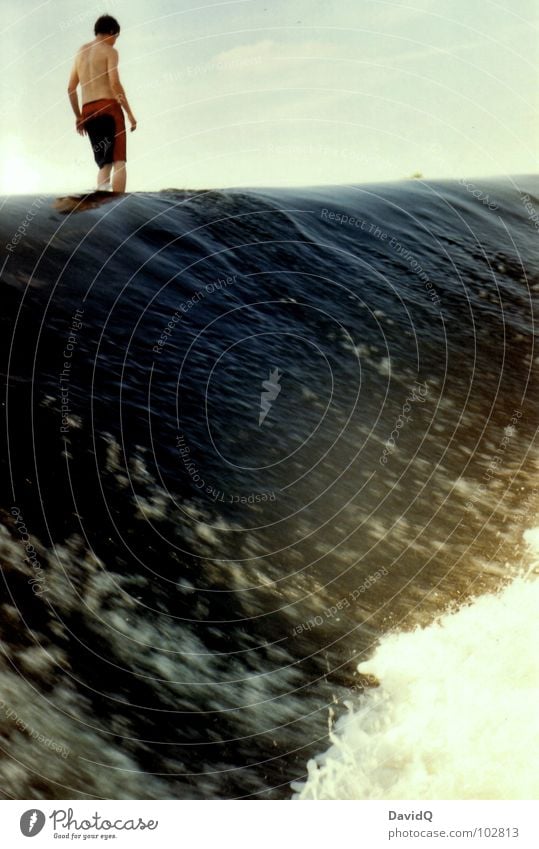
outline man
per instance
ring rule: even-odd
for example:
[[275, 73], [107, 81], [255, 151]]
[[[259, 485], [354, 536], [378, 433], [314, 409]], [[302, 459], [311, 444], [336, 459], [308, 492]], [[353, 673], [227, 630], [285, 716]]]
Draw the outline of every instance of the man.
[[[109, 189], [112, 171], [112, 192], [124, 192], [126, 185], [126, 135], [122, 106], [131, 124], [131, 132], [136, 129], [137, 123], [128, 103], [118, 72], [118, 52], [114, 46], [120, 32], [120, 26], [112, 16], [104, 15], [97, 20], [94, 29], [95, 39], [80, 48], [75, 59], [68, 86], [68, 94], [76, 119], [76, 130], [80, 135], [88, 134], [92, 145], [95, 160], [99, 167], [97, 182], [98, 190]], [[77, 89], [80, 82], [82, 113], [79, 109]]]

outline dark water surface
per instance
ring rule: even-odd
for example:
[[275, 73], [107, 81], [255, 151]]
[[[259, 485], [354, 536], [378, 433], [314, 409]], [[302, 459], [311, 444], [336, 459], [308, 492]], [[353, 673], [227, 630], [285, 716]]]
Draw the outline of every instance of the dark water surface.
[[538, 232], [529, 208], [538, 203], [538, 177], [478, 184], [490, 206], [458, 182], [284, 190], [133, 193], [89, 211], [63, 217], [52, 208], [53, 198], [3, 198], [0, 233], [3, 250], [1, 332], [2, 370], [7, 382], [2, 421], [0, 677], [0, 787], [7, 798], [286, 798], [312, 755], [327, 748], [328, 705], [339, 713], [349, 690], [374, 683], [358, 677], [356, 666], [389, 630], [428, 623], [449, 605], [497, 588], [518, 561], [538, 464], [534, 439], [539, 411], [534, 326], [539, 285]]

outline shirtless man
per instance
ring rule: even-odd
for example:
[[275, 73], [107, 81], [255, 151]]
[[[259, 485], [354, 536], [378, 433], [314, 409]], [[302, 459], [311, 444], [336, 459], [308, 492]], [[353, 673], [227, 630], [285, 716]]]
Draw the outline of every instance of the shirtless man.
[[[68, 94], [76, 119], [76, 130], [81, 135], [88, 134], [91, 142], [95, 160], [99, 167], [97, 182], [98, 190], [109, 189], [110, 177], [113, 168], [112, 192], [124, 192], [126, 185], [126, 135], [122, 106], [131, 124], [131, 132], [136, 129], [137, 123], [128, 103], [118, 72], [118, 52], [114, 46], [120, 32], [120, 26], [112, 16], [104, 15], [97, 20], [94, 29], [95, 39], [81, 47], [76, 56], [68, 84]], [[77, 87], [80, 83], [81, 89], [81, 100], [82, 110], [79, 110]]]

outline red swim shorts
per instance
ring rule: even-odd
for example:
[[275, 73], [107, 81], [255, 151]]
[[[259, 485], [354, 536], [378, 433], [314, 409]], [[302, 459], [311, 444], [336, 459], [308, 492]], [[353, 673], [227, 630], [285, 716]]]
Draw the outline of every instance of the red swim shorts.
[[91, 143], [96, 163], [100, 168], [104, 165], [117, 161], [126, 161], [126, 136], [124, 116], [120, 104], [114, 99], [99, 99], [83, 104], [82, 109], [82, 118]]

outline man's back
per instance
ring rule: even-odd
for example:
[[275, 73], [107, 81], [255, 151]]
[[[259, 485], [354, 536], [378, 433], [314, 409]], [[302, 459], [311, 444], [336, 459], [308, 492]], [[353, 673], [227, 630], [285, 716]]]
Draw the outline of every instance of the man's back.
[[83, 45], [79, 50], [76, 57], [76, 66], [81, 87], [82, 104], [104, 98], [113, 98], [114, 94], [110, 83], [108, 71], [109, 65], [113, 60], [116, 52], [113, 47], [105, 43], [95, 41]]

